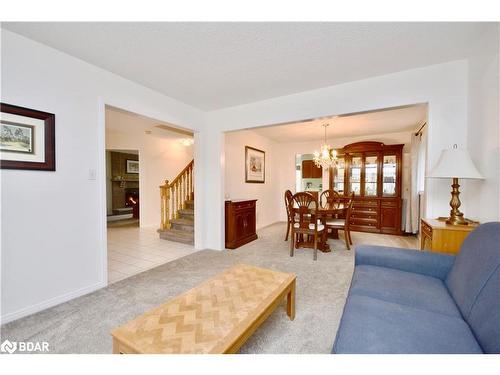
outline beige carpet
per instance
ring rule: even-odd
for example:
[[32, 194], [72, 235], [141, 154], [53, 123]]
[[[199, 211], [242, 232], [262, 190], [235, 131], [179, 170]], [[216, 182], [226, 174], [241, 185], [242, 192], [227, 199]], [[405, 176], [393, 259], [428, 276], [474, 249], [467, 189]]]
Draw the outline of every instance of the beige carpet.
[[[246, 263], [297, 274], [296, 317], [294, 321], [289, 320], [283, 308], [277, 309], [241, 349], [241, 353], [329, 353], [336, 333], [353, 270], [353, 251], [347, 251], [342, 240], [330, 240], [330, 245], [335, 249], [330, 253], [319, 253], [317, 262], [313, 262], [311, 249], [298, 249], [292, 259], [289, 255], [289, 243], [284, 241], [285, 224], [279, 223], [259, 231], [259, 239], [236, 250], [222, 251], [203, 250], [121, 281], [95, 292], [33, 315], [8, 324], [2, 327], [1, 338], [16, 341], [48, 341], [51, 353], [111, 353], [111, 339], [109, 332], [114, 328], [126, 322], [238, 262]], [[410, 247], [416, 246], [415, 238], [353, 233], [354, 244], [365, 243]]]

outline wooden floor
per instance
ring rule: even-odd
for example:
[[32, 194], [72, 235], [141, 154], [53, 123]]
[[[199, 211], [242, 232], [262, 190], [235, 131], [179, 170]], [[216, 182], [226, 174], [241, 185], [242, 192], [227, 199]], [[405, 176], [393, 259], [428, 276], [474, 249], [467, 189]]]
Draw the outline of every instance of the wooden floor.
[[[358, 245], [362, 244], [382, 246], [396, 247], [414, 249], [419, 249], [419, 243], [417, 235], [412, 235], [402, 236], [373, 233], [355, 232], [351, 232], [351, 235], [354, 245]], [[343, 232], [340, 232], [340, 238], [343, 239]]]

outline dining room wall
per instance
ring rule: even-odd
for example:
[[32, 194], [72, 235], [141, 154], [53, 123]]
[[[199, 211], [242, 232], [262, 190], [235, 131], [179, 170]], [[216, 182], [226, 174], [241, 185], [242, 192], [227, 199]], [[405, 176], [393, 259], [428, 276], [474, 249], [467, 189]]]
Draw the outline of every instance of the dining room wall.
[[[224, 165], [225, 173], [224, 196], [225, 200], [236, 199], [257, 199], [256, 208], [256, 222], [257, 230], [280, 220], [279, 209], [281, 205], [280, 180], [280, 158], [278, 145], [275, 141], [248, 130], [232, 132], [225, 133], [225, 152]], [[260, 150], [265, 151], [265, 183], [249, 183], [245, 182], [245, 146], [250, 146]]]
[[[286, 190], [296, 191], [295, 158], [296, 154], [310, 154], [319, 148], [321, 141], [296, 142], [292, 143], [281, 143], [261, 135], [251, 130], [238, 131], [225, 133], [224, 145], [225, 149], [224, 168], [225, 172], [224, 193], [225, 200], [234, 199], [257, 199], [257, 229], [282, 221], [286, 221], [286, 213], [283, 197]], [[409, 184], [409, 150], [410, 138], [413, 131], [400, 132], [328, 139], [328, 143], [335, 148], [341, 148], [350, 143], [365, 141], [375, 141], [387, 144], [404, 144], [403, 153], [403, 180], [402, 191], [404, 196]], [[246, 183], [244, 167], [245, 159], [245, 145], [260, 149], [266, 152], [266, 180], [265, 184], [255, 183]], [[327, 189], [329, 176], [325, 169], [322, 179], [323, 189]], [[283, 125], [283, 132], [287, 131], [287, 127]]]

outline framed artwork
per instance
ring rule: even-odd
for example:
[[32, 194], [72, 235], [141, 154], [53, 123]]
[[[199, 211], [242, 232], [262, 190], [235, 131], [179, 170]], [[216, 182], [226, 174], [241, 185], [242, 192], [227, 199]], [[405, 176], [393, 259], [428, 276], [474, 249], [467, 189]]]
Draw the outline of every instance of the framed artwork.
[[139, 161], [137, 160], [133, 160], [127, 159], [126, 162], [126, 173], [135, 174], [139, 174]]
[[55, 115], [50, 113], [35, 110], [2, 103], [0, 103], [0, 169], [36, 170], [55, 171]]
[[249, 146], [245, 146], [245, 183], [265, 183], [265, 152]]

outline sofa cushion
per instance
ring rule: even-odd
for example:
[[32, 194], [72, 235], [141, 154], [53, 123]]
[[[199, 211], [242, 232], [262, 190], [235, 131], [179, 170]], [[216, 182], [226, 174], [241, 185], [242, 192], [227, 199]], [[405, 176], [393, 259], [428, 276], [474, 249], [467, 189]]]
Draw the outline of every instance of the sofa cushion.
[[346, 304], [332, 352], [337, 353], [443, 353], [483, 353], [467, 324], [460, 318], [414, 308], [410, 306], [402, 305], [362, 295], [350, 295]]
[[447, 290], [442, 280], [433, 277], [382, 267], [367, 265], [360, 265], [355, 268], [350, 293], [352, 295], [363, 295], [423, 310], [440, 313], [462, 319], [460, 312]]
[[467, 236], [463, 243], [452, 268], [446, 280], [446, 284], [451, 294], [458, 306], [463, 316], [472, 328], [479, 342], [486, 352], [500, 352], [500, 336], [499, 332], [500, 322], [500, 286], [498, 273], [500, 266], [500, 222], [494, 222], [481, 225]]
[[469, 324], [485, 353], [493, 353], [500, 354], [500, 266], [497, 269], [485, 285], [479, 294], [468, 318]]
[[394, 269], [434, 277], [445, 280], [451, 269], [455, 260], [455, 256], [425, 251], [417, 251], [410, 249], [395, 248], [391, 247], [368, 245], [357, 245], [355, 253], [355, 265], [371, 265]]

